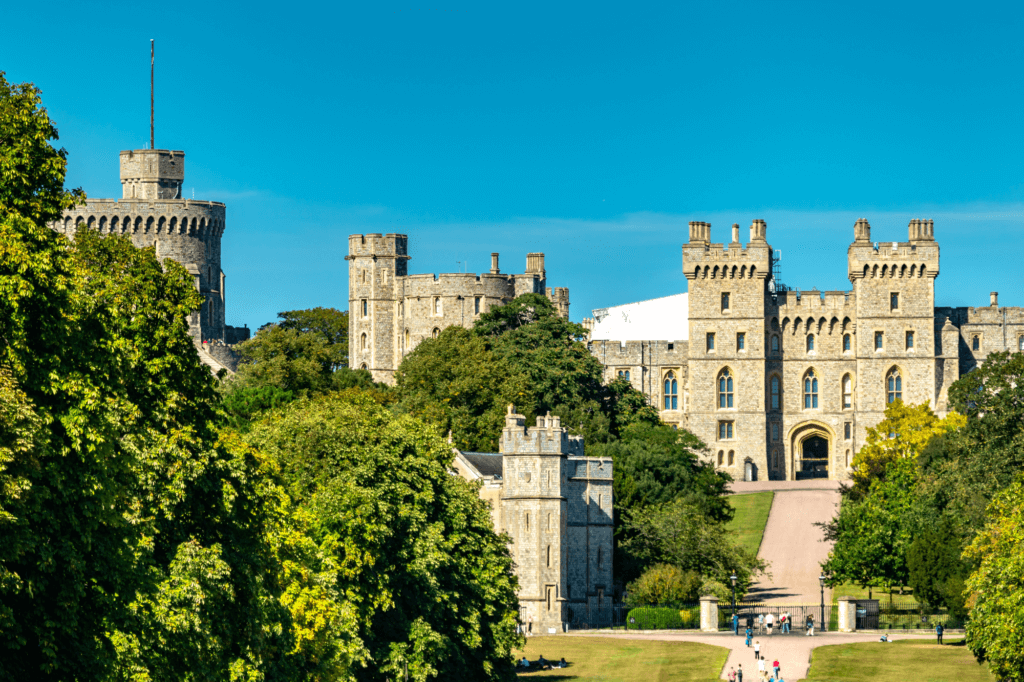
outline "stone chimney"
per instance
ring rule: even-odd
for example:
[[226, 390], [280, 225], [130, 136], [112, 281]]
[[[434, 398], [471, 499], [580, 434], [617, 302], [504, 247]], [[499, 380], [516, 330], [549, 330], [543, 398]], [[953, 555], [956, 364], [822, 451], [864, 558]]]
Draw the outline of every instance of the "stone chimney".
[[998, 307], [998, 292], [990, 292], [990, 305], [993, 307]]
[[500, 274], [499, 263], [499, 253], [491, 253], [491, 265], [490, 274]]

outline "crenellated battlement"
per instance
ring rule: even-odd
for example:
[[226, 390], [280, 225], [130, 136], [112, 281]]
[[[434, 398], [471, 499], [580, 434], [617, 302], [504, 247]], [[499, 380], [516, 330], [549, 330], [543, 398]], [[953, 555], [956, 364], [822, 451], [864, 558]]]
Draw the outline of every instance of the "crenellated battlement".
[[896, 241], [871, 243], [870, 238], [870, 226], [866, 220], [860, 218], [855, 225], [855, 240], [848, 249], [848, 277], [852, 281], [859, 279], [898, 278], [902, 279], [927, 277], [933, 279], [939, 275], [939, 245], [935, 242], [933, 220], [911, 220], [908, 229], [911, 241], [903, 242]]
[[[570, 451], [570, 439], [567, 429], [561, 426], [559, 416], [546, 415], [537, 417], [536, 427], [525, 427], [525, 416], [515, 413], [513, 405], [509, 404], [499, 449], [504, 455], [517, 454], [528, 454], [567, 455]], [[574, 445], [575, 449], [582, 445]]]
[[689, 341], [630, 341], [622, 342], [614, 340], [595, 340], [588, 343], [592, 354], [599, 359], [606, 365], [634, 365], [639, 364], [643, 361], [650, 362], [649, 354], [655, 356], [660, 364], [685, 363], [688, 357]]
[[778, 315], [792, 315], [812, 312], [835, 312], [839, 314], [854, 315], [856, 310], [856, 299], [853, 291], [831, 291], [821, 292], [814, 289], [807, 291], [788, 291], [779, 293], [776, 298], [777, 302], [776, 310]]

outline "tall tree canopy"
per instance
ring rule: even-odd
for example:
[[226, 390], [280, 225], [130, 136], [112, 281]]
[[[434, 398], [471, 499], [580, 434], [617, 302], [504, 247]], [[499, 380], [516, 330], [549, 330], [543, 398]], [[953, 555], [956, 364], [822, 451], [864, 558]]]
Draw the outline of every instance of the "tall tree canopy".
[[46, 227], [82, 195], [63, 191], [64, 153], [48, 145], [57, 135], [32, 85], [10, 86], [0, 77], [0, 418], [5, 426], [0, 441], [0, 633], [0, 679], [224, 679], [282, 672], [293, 643], [276, 596], [276, 570], [264, 534], [265, 510], [254, 488], [254, 462], [219, 443], [215, 391], [209, 371], [199, 362], [185, 319], [202, 302], [185, 269], [170, 261], [159, 264], [152, 249], [137, 249], [123, 238], [80, 231], [73, 243]]
[[310, 535], [336, 568], [336, 597], [355, 608], [358, 636], [366, 652], [366, 666], [353, 666], [354, 680], [376, 681], [402, 679], [406, 669], [410, 679], [513, 680], [512, 648], [520, 643], [515, 631], [518, 603], [507, 538], [494, 533], [489, 510], [472, 485], [451, 474], [452, 450], [437, 434], [409, 416], [397, 416], [358, 391], [300, 400], [267, 415], [245, 436], [249, 443], [274, 461], [292, 501], [310, 520]]

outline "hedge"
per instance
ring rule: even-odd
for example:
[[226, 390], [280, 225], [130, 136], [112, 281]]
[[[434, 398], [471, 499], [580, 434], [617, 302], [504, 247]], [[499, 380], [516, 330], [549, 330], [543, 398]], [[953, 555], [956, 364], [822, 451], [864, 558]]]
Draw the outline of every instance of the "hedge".
[[627, 613], [626, 629], [652, 630], [657, 629], [682, 629], [699, 627], [699, 605], [685, 607], [681, 609], [669, 607], [640, 607], [632, 609]]

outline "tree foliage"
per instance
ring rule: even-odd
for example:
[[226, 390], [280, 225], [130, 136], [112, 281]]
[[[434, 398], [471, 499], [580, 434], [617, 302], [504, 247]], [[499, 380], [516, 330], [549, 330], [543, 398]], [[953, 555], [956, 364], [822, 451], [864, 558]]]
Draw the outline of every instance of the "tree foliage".
[[356, 667], [353, 674], [359, 680], [400, 679], [407, 667], [410, 679], [513, 680], [512, 648], [520, 643], [515, 632], [519, 606], [506, 537], [494, 534], [489, 511], [473, 486], [450, 473], [452, 453], [449, 445], [421, 423], [407, 416], [397, 416], [358, 392], [300, 400], [268, 414], [245, 436], [249, 444], [276, 462], [292, 502], [309, 520], [309, 533], [336, 573], [336, 597], [354, 608], [358, 636], [368, 655], [366, 667]]
[[1024, 650], [1021, 646], [1020, 636], [1024, 629], [1024, 480], [1019, 480], [998, 495], [989, 508], [987, 523], [968, 548], [965, 556], [979, 567], [966, 583], [972, 599], [971, 618], [967, 626], [967, 644], [979, 661], [988, 661], [991, 669], [997, 679], [1012, 682], [1024, 681]]
[[349, 311], [343, 312], [333, 308], [316, 307], [309, 309], [287, 311], [278, 313], [279, 322], [278, 326], [286, 330], [296, 330], [300, 332], [318, 334], [323, 338], [329, 349], [332, 361], [332, 372], [348, 366], [349, 342]]
[[668, 564], [656, 564], [647, 569], [641, 576], [627, 586], [627, 605], [632, 606], [677, 606], [698, 601], [703, 583], [702, 577], [695, 571], [685, 571], [674, 565]]

